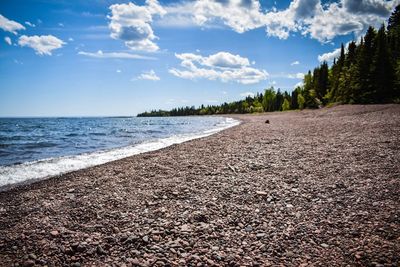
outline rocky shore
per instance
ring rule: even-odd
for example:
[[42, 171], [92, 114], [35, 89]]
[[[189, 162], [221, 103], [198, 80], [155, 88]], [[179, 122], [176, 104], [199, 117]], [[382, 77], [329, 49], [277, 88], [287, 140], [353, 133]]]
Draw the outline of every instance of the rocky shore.
[[368, 106], [339, 106], [312, 111], [308, 110], [254, 115], [236, 116], [243, 124], [208, 137], [188, 142], [27, 185], [22, 185], [0, 193], [0, 266], [257, 266], [400, 266], [400, 105], [372, 105]]

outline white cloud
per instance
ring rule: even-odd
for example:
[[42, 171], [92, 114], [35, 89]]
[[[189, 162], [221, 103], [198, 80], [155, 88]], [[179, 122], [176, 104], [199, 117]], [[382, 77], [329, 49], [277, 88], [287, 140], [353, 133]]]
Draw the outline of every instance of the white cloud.
[[6, 31], [10, 32], [16, 35], [17, 35], [17, 31], [21, 30], [25, 30], [25, 27], [19, 23], [15, 21], [10, 20], [0, 14], [0, 28]]
[[290, 79], [303, 79], [304, 77], [304, 73], [297, 73], [295, 74], [288, 74], [286, 77]]
[[47, 35], [37, 36], [38, 35], [31, 36], [21, 35], [23, 36], [19, 37], [18, 44], [23, 47], [24, 46], [30, 47], [36, 51], [36, 54], [41, 55], [52, 55], [52, 50], [58, 49], [62, 47], [65, 43], [61, 40], [56, 37], [51, 35]]
[[331, 52], [325, 53], [321, 55], [318, 55], [318, 60], [321, 62], [325, 61], [327, 62], [331, 62], [335, 59], [333, 58], [338, 58], [340, 56], [341, 48], [338, 48]]
[[125, 59], [142, 59], [153, 60], [156, 58], [134, 54], [123, 52], [104, 52], [100, 50], [98, 50], [98, 51], [94, 53], [90, 52], [79, 51], [78, 54], [81, 55], [96, 58], [102, 58], [102, 59], [106, 58]]
[[302, 87], [303, 86], [303, 82], [301, 82], [303, 81], [296, 83], [293, 88], [296, 89], [298, 87]]
[[[340, 55], [341, 51], [341, 47], [331, 51], [333, 52], [328, 52], [321, 55], [318, 55], [318, 60], [321, 62], [325, 61], [328, 62], [332, 62], [335, 58], [338, 59]], [[346, 54], [348, 50], [348, 47], [351, 42], [346, 42], [348, 43], [344, 44], [344, 50]], [[361, 38], [359, 38], [356, 42], [356, 44], [359, 44], [361, 40]]]
[[25, 21], [25, 24], [31, 27], [36, 27], [36, 25], [28, 21]]
[[[385, 1], [381, 0], [339, 0], [339, 2], [329, 2], [323, 5], [320, 0], [293, 0], [290, 4], [288, 8], [281, 10], [272, 9], [271, 11], [264, 11], [258, 0], [198, 0], [196, 1], [185, 1], [179, 4], [175, 4], [165, 7], [168, 12], [166, 18], [165, 24], [170, 26], [179, 25], [198, 25], [202, 27], [212, 27], [218, 25], [224, 25], [239, 33], [241, 33], [258, 28], [264, 27], [268, 36], [273, 36], [282, 39], [287, 39], [291, 33], [299, 33], [309, 36], [322, 42], [328, 42], [338, 35], [345, 35], [351, 33], [355, 33], [358, 37], [366, 30], [369, 25], [377, 27], [386, 20], [391, 11], [400, 1], [396, 0]], [[162, 25], [163, 21], [162, 19], [157, 25]]]
[[252, 92], [244, 92], [239, 94], [241, 95], [239, 96], [244, 97], [253, 97], [256, 95]]
[[5, 42], [9, 45], [12, 45], [12, 41], [10, 37], [6, 36], [7, 37], [4, 37]]
[[169, 70], [170, 73], [178, 77], [185, 79], [191, 79], [193, 80], [201, 78], [212, 80], [219, 80], [223, 82], [229, 82], [234, 81], [243, 84], [254, 84], [266, 79], [268, 77], [268, 73], [264, 70], [260, 70], [255, 68], [249, 67], [250, 64], [248, 59], [243, 57], [226, 52], [220, 52], [209, 56], [203, 56], [196, 54], [188, 53], [178, 54], [174, 55], [181, 60], [180, 64], [184, 69], [178, 70], [180, 69], [173, 68]]
[[111, 37], [115, 39], [119, 39], [124, 41], [126, 46], [133, 50], [138, 50], [150, 52], [157, 51], [159, 48], [154, 40], [158, 38], [154, 35], [151, 25], [154, 15], [162, 16], [167, 12], [159, 4], [157, 0], [146, 0], [146, 5], [142, 6], [139, 6], [132, 3], [124, 4], [115, 4], [110, 6], [111, 16], [107, 16], [110, 20], [109, 27], [111, 31]]
[[116, 70], [117, 73], [121, 73], [122, 71], [119, 69]]
[[301, 63], [299, 61], [295, 61], [290, 64], [291, 66], [298, 65]]
[[73, 42], [75, 40], [71, 37], [69, 37], [68, 40], [69, 42]]
[[58, 26], [63, 27], [64, 27], [64, 24], [62, 23], [58, 23]]
[[160, 79], [156, 74], [154, 71], [155, 70], [152, 70], [144, 72], [137, 77], [138, 80], [144, 80], [159, 81]]

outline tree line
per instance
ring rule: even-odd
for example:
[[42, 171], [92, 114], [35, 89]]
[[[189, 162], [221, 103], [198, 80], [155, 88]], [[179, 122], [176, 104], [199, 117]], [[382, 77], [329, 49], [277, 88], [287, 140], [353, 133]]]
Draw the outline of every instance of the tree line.
[[350, 42], [346, 48], [342, 43], [339, 57], [334, 59], [332, 66], [329, 66], [327, 62], [323, 62], [311, 72], [310, 70], [304, 77], [303, 85], [298, 87], [291, 92], [276, 90], [272, 87], [267, 89], [263, 93], [259, 93], [253, 96], [249, 96], [242, 100], [218, 105], [201, 106], [197, 108], [193, 106], [187, 107], [175, 108], [169, 111], [161, 110], [155, 110], [138, 114], [139, 117], [154, 116], [178, 116], [224, 114], [242, 114], [246, 113], [280, 111], [309, 108], [316, 108], [334, 103], [351, 104], [364, 104], [400, 102], [400, 6], [399, 4], [389, 18], [387, 28], [384, 24], [377, 30], [370, 26], [366, 33], [357, 44], [355, 41]]

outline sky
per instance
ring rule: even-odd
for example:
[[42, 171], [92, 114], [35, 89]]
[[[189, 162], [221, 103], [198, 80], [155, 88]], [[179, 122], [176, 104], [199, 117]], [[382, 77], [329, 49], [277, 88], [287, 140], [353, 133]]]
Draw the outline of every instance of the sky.
[[352, 40], [359, 41], [369, 25], [377, 27], [384, 23], [400, 0], [345, 0], [331, 1], [309, 0], [278, 1], [264, 0], [207, 0], [189, 1], [145, 0], [125, 1], [103, 0], [92, 1], [42, 0], [1, 0], [0, 7], [0, 117], [39, 116], [128, 116], [154, 109], [169, 109], [182, 106], [212, 105], [241, 99], [270, 87], [290, 91], [296, 86], [301, 85], [303, 75], [325, 60], [331, 62], [338, 54], [341, 43], [345, 44]]

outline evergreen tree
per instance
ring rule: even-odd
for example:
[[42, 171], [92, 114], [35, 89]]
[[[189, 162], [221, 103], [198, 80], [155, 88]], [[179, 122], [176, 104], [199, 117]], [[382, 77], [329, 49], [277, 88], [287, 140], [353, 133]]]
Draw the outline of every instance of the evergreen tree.
[[394, 97], [394, 88], [395, 72], [390, 54], [387, 38], [385, 27], [386, 26], [382, 25], [377, 34], [375, 44], [375, 53], [373, 59], [372, 69], [373, 85], [373, 89], [371, 92], [372, 101], [377, 103], [388, 102]]
[[375, 46], [374, 41], [376, 36], [376, 32], [373, 27], [369, 27], [365, 36], [363, 45], [361, 49], [359, 61], [358, 59], [357, 64], [357, 72], [359, 76], [359, 88], [360, 92], [358, 98], [356, 102], [363, 103], [367, 103], [371, 97], [373, 90], [373, 79], [371, 69], [372, 61], [374, 54], [374, 48]]

